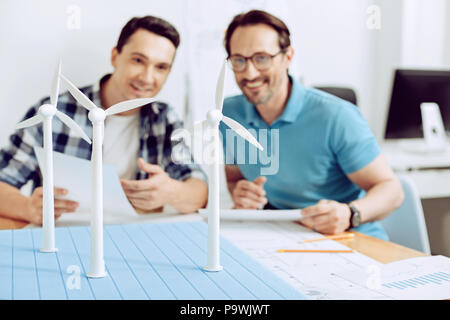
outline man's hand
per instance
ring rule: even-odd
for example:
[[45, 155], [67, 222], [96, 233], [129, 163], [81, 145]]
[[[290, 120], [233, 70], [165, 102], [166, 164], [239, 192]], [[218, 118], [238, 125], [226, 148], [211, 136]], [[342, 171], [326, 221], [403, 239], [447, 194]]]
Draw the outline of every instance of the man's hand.
[[267, 180], [265, 176], [260, 176], [253, 181], [243, 180], [239, 180], [236, 185], [232, 192], [232, 197], [234, 204], [234, 208], [239, 209], [261, 209], [268, 201], [266, 197], [265, 198], [266, 193], [264, 190], [263, 185]]
[[[30, 198], [29, 198], [27, 214], [27, 220], [31, 223], [38, 225], [42, 225], [43, 219], [43, 187], [37, 187], [33, 192]], [[69, 212], [73, 212], [79, 207], [79, 203], [74, 201], [68, 200], [58, 199], [54, 199], [54, 211], [55, 219], [59, 218], [63, 213]], [[54, 196], [62, 196], [67, 195], [68, 191], [66, 189], [58, 188], [54, 188]]]
[[173, 202], [179, 182], [169, 177], [167, 173], [158, 165], [147, 163], [141, 158], [138, 158], [138, 167], [149, 174], [149, 178], [144, 180], [121, 180], [121, 184], [128, 199], [134, 208], [147, 212]]
[[351, 211], [347, 205], [333, 200], [320, 200], [317, 204], [303, 209], [302, 214], [303, 218], [302, 223], [306, 226], [318, 232], [326, 234], [334, 234], [343, 232], [350, 227], [350, 219]]

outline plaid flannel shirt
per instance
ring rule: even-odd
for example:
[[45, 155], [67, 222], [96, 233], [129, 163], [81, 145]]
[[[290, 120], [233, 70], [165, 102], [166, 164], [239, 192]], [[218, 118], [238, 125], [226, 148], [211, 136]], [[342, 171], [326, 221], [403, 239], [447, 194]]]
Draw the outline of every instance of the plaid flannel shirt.
[[[192, 163], [180, 164], [173, 161], [172, 152], [176, 144], [177, 151], [186, 154], [191, 154], [185, 143], [171, 141], [172, 132], [183, 127], [183, 123], [178, 117], [173, 109], [164, 103], [155, 102], [144, 106], [140, 109], [139, 148], [139, 156], [149, 163], [160, 165], [172, 179], [183, 180], [192, 177], [200, 178], [206, 181], [206, 176], [199, 166]], [[18, 188], [20, 188], [29, 181], [33, 180], [33, 188], [42, 185], [42, 177], [33, 146], [43, 146], [43, 125], [37, 125], [18, 130], [10, 136], [8, 145], [0, 151], [0, 180]], [[82, 139], [73, 132], [55, 116], [52, 124], [53, 134], [53, 149], [58, 152], [85, 159], [91, 159], [92, 146]], [[88, 111], [73, 98], [70, 93], [67, 92], [59, 96], [57, 109], [72, 118], [84, 131], [92, 139], [92, 125], [88, 117]], [[100, 87], [111, 75], [106, 75], [95, 85], [89, 86], [79, 89], [98, 106], [100, 106]], [[50, 103], [49, 97], [43, 99], [37, 104], [29, 109], [23, 119], [27, 119], [35, 115], [42, 104]], [[148, 178], [148, 173], [139, 170], [136, 175], [137, 180]]]

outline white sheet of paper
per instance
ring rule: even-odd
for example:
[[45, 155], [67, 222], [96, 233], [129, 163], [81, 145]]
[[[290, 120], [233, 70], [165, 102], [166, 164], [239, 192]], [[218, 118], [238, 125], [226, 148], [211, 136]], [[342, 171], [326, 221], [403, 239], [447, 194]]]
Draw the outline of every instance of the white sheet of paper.
[[[57, 198], [73, 200], [79, 202], [79, 206], [76, 212], [90, 212], [91, 204], [92, 176], [91, 161], [71, 156], [53, 151], [54, 187], [64, 188], [68, 190], [68, 195], [63, 197]], [[114, 167], [107, 165], [103, 165], [103, 185], [104, 215], [122, 215], [135, 216], [136, 212], [128, 201], [120, 183], [119, 177]], [[33, 147], [42, 171], [43, 165], [43, 148], [39, 147]]]
[[[220, 214], [221, 220], [227, 220], [260, 221], [294, 221], [301, 220], [301, 209], [279, 210], [257, 210], [235, 209], [221, 209]], [[208, 214], [208, 209], [202, 209], [198, 211], [202, 217], [207, 218]]]

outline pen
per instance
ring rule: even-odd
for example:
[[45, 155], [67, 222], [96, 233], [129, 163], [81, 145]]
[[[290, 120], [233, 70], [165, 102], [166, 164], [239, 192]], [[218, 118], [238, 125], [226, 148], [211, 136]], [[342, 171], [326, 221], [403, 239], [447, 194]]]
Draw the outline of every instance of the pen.
[[276, 251], [279, 253], [351, 253], [355, 251], [351, 250], [314, 250], [296, 249], [280, 249]]
[[352, 233], [345, 233], [343, 234], [337, 235], [325, 236], [321, 238], [308, 239], [300, 242], [301, 243], [306, 243], [318, 241], [327, 240], [339, 240], [352, 239], [354, 238], [354, 234]]

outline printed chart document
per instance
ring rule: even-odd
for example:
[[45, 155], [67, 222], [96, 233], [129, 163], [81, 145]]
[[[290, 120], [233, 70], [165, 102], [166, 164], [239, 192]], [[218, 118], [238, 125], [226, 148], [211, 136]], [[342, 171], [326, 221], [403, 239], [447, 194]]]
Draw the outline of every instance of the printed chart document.
[[450, 299], [450, 258], [442, 256], [428, 256], [408, 259], [381, 265], [376, 269], [372, 270], [373, 274], [369, 279], [362, 272], [343, 273], [342, 276], [352, 282], [361, 284], [365, 282], [381, 294], [398, 299], [405, 300]]
[[[235, 209], [220, 209], [220, 216], [221, 220], [225, 220], [260, 221], [300, 221], [302, 218], [301, 213], [301, 209], [279, 210], [257, 210]], [[202, 217], [207, 218], [208, 216], [208, 209], [200, 209], [199, 213]]]
[[[58, 198], [73, 200], [79, 202], [78, 212], [89, 213], [91, 205], [92, 176], [91, 163], [89, 160], [82, 159], [57, 152], [53, 152], [54, 182], [54, 187], [64, 188], [68, 190], [68, 195], [63, 197]], [[137, 214], [129, 202], [123, 190], [117, 173], [113, 166], [103, 165], [103, 185], [104, 211], [105, 215], [120, 216], [136, 216]], [[42, 171], [43, 165], [43, 148], [37, 147], [33, 147]]]

